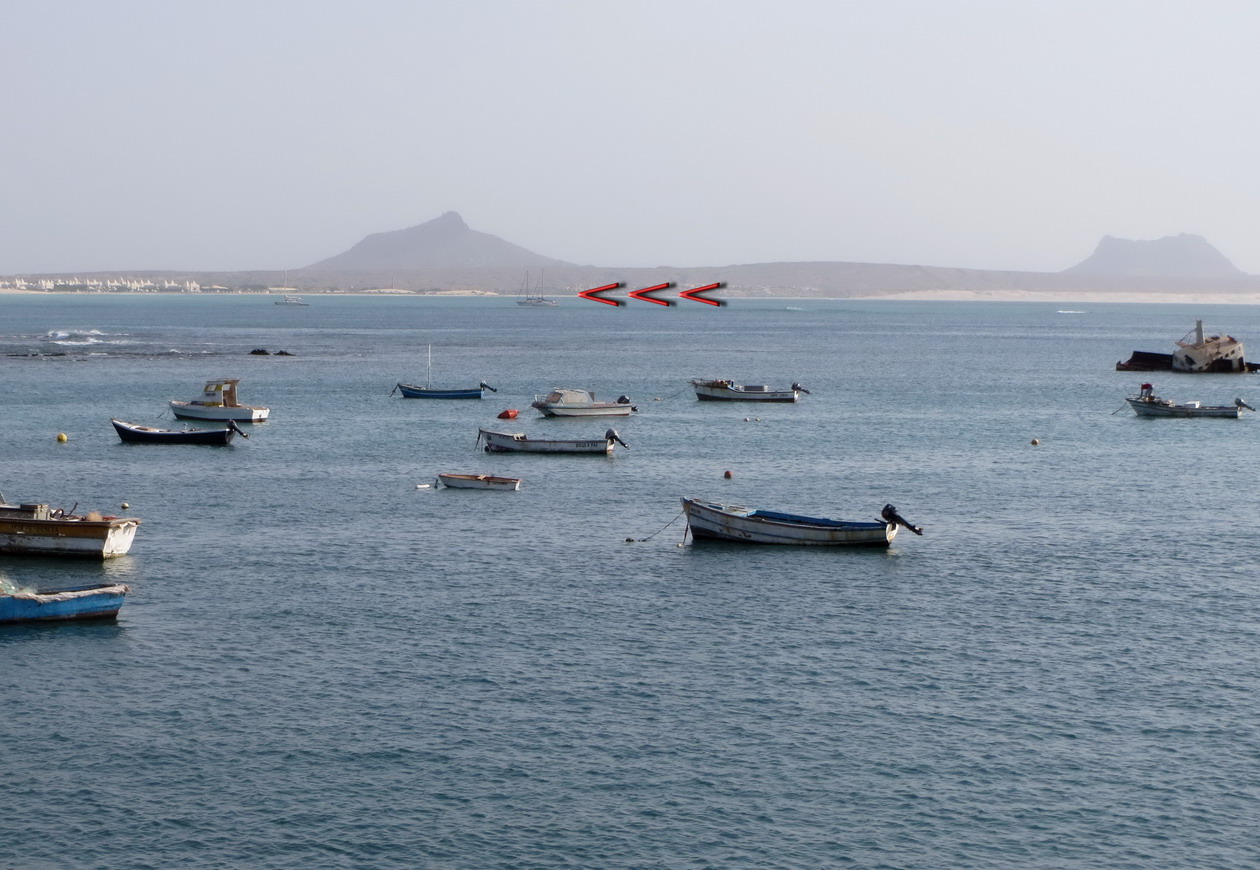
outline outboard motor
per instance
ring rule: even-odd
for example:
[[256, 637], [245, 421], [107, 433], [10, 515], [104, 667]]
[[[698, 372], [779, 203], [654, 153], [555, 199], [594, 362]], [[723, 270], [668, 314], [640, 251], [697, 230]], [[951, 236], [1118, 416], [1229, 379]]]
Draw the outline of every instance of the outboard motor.
[[605, 434], [605, 438], [610, 442], [614, 442], [619, 444], [624, 448], [628, 449], [628, 445], [620, 438], [618, 433], [614, 428], [609, 428]]
[[1236, 398], [1234, 401], [1235, 406], [1241, 409], [1243, 408], [1254, 411], [1255, 409], [1240, 398]]
[[497, 390], [488, 384], [483, 381], [478, 385], [483, 389], [489, 390], [492, 392], [497, 392]]
[[896, 508], [891, 504], [886, 504], [881, 513], [881, 517], [885, 522], [897, 524], [920, 536], [923, 534], [922, 528], [913, 525], [899, 515]]
[[810, 391], [797, 382], [793, 382], [791, 386], [791, 390], [802, 392], [806, 394], [811, 394]]

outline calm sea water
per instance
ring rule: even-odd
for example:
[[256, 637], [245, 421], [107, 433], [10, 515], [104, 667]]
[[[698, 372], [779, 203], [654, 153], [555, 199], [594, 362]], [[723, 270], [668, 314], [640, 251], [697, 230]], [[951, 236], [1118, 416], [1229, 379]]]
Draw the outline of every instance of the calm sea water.
[[[1143, 420], [1120, 406], [1144, 376], [1113, 371], [1132, 350], [1165, 350], [1199, 318], [1260, 348], [1260, 308], [1228, 307], [737, 300], [728, 306], [610, 307], [570, 299], [554, 310], [524, 310], [504, 299], [311, 298], [309, 308], [283, 308], [262, 297], [0, 297], [2, 488], [8, 500], [117, 511], [124, 500], [144, 520], [131, 555], [102, 566], [4, 558], [0, 571], [27, 586], [113, 579], [134, 588], [116, 624], [0, 629], [1, 866], [20, 868], [270, 867], [323, 868], [1090, 867], [1245, 868], [1260, 866], [1260, 602], [1253, 550], [1260, 513], [1253, 473], [1260, 420]], [[889, 501], [927, 532], [875, 553], [685, 544], [678, 498], [691, 495], [806, 513], [870, 520]], [[611, 421], [538, 420], [528, 402], [555, 385], [631, 396], [640, 414], [612, 422], [631, 447], [611, 458], [490, 455], [474, 449], [478, 426], [598, 437]], [[228, 449], [119, 444], [109, 417], [161, 424], [168, 398], [192, 398], [209, 377], [242, 377], [241, 400], [272, 407], [272, 419]], [[777, 385], [799, 380], [814, 392], [791, 407], [698, 404], [685, 381], [698, 375]], [[1260, 400], [1254, 376], [1157, 376], [1157, 392], [1181, 400]], [[390, 389], [431, 376], [434, 386], [497, 386], [482, 402], [401, 401]], [[423, 488], [442, 470], [522, 476], [520, 493]]]

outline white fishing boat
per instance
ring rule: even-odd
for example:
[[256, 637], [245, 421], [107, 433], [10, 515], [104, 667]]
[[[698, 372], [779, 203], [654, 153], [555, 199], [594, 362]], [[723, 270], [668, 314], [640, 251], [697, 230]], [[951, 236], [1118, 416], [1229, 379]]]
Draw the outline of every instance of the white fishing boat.
[[104, 515], [95, 510], [79, 516], [61, 509], [50, 509], [49, 504], [25, 504], [13, 505], [0, 503], [0, 554], [13, 555], [56, 556], [106, 559], [124, 555], [129, 551], [141, 520], [135, 518]]
[[607, 430], [602, 439], [573, 440], [528, 438], [524, 433], [506, 433], [483, 429], [479, 429], [478, 444], [484, 443], [485, 452], [518, 452], [568, 454], [611, 454], [615, 443], [628, 448], [614, 429]]
[[1143, 383], [1138, 396], [1127, 397], [1126, 401], [1138, 416], [1151, 417], [1176, 417], [1239, 418], [1243, 409], [1255, 411], [1252, 407], [1240, 398], [1235, 398], [1233, 405], [1205, 405], [1197, 401], [1179, 403], [1154, 395], [1152, 383]]
[[682, 503], [689, 529], [694, 539], [701, 539], [763, 544], [819, 546], [888, 546], [894, 539], [900, 526], [922, 535], [922, 529], [906, 522], [892, 505], [886, 505], [881, 513], [881, 520], [873, 522], [840, 520], [805, 516], [683, 498]]
[[541, 411], [542, 415], [551, 417], [628, 416], [637, 409], [626, 395], [620, 396], [615, 402], [597, 401], [593, 392], [581, 389], [556, 388], [544, 396], [537, 396], [531, 406]]
[[237, 396], [237, 385], [241, 379], [217, 379], [207, 381], [200, 397], [189, 401], [171, 400], [169, 404], [174, 415], [181, 419], [193, 419], [217, 421], [254, 422], [263, 422], [269, 417], [269, 408], [265, 407], [239, 404]]
[[765, 385], [741, 385], [727, 379], [710, 380], [700, 379], [690, 380], [699, 401], [746, 401], [792, 403], [799, 401], [801, 393], [810, 394], [807, 390], [798, 383], [793, 383], [789, 388], [776, 388]]
[[449, 488], [493, 490], [519, 490], [522, 480], [518, 478], [495, 476], [483, 474], [439, 473], [437, 477], [437, 482]]

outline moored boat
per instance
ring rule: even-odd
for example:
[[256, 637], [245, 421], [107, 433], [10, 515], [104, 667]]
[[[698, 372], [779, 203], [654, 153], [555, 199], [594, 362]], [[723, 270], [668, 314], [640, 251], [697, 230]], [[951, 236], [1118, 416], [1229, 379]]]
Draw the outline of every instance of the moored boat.
[[305, 307], [309, 305], [304, 301], [300, 295], [290, 294], [285, 294], [282, 299], [276, 300], [274, 304], [288, 306], [300, 306]]
[[238, 402], [237, 389], [240, 379], [217, 379], [207, 381], [200, 397], [189, 401], [171, 400], [169, 405], [176, 418], [214, 421], [257, 422], [265, 421], [269, 415], [269, 408], [259, 406], [243, 405]]
[[403, 398], [454, 399], [482, 399], [486, 389], [495, 392], [494, 388], [483, 382], [477, 388], [460, 388], [448, 389], [434, 388], [400, 383], [396, 384], [395, 391], [400, 392]]
[[131, 587], [123, 584], [102, 584], [43, 591], [25, 589], [9, 583], [0, 584], [0, 624], [50, 622], [112, 619], [116, 617]]
[[48, 504], [25, 504], [13, 505], [0, 503], [0, 554], [13, 555], [57, 556], [93, 558], [111, 558], [124, 555], [129, 551], [141, 519], [104, 515], [94, 510], [80, 516], [60, 509], [51, 510]]
[[449, 488], [495, 490], [519, 490], [522, 480], [518, 478], [495, 476], [482, 474], [444, 473], [439, 473], [436, 481]]
[[229, 445], [236, 433], [245, 438], [250, 437], [238, 427], [235, 421], [229, 420], [224, 428], [187, 428], [183, 430], [169, 430], [124, 421], [116, 419], [110, 419], [122, 442], [158, 444], [185, 444], [219, 446]]
[[691, 379], [691, 383], [695, 391], [697, 399], [703, 401], [747, 401], [793, 403], [798, 401], [802, 393], [809, 394], [809, 391], [798, 383], [793, 383], [789, 388], [776, 388], [765, 385], [740, 385], [728, 379], [709, 380], [703, 379]]
[[614, 429], [608, 429], [602, 439], [571, 440], [551, 439], [530, 439], [523, 433], [506, 433], [483, 429], [479, 429], [478, 444], [484, 443], [485, 452], [520, 452], [566, 454], [612, 454], [614, 443], [629, 448]]
[[689, 529], [694, 539], [766, 544], [820, 546], [889, 546], [902, 526], [919, 535], [923, 529], [912, 525], [901, 517], [894, 506], [886, 504], [881, 514], [881, 521], [874, 522], [841, 520], [806, 516], [703, 501], [699, 499], [682, 498], [682, 503]]
[[1197, 401], [1179, 403], [1154, 395], [1152, 383], [1143, 383], [1138, 396], [1127, 397], [1126, 401], [1138, 416], [1151, 417], [1170, 417], [1239, 418], [1243, 409], [1256, 410], [1240, 398], [1235, 398], [1233, 405], [1205, 405]]
[[593, 392], [581, 389], [555, 388], [544, 396], [537, 396], [530, 406], [537, 409], [545, 416], [563, 416], [567, 417], [590, 416], [628, 416], [637, 410], [628, 397], [623, 395], [613, 402], [597, 401]]
[[396, 391], [401, 392], [402, 398], [447, 399], [483, 399], [484, 391], [497, 392], [495, 388], [482, 380], [476, 388], [432, 388], [431, 383], [432, 361], [431, 345], [428, 345], [426, 383], [424, 387], [398, 382], [391, 394]]

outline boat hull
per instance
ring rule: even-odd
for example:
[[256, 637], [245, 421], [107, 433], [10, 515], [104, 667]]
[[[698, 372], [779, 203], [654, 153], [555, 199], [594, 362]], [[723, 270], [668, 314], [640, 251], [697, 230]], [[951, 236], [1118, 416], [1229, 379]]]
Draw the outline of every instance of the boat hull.
[[20, 593], [0, 595], [0, 624], [112, 619], [116, 617], [130, 589], [127, 585], [116, 584], [38, 593]]
[[485, 475], [439, 473], [437, 478], [440, 483], [449, 488], [489, 490], [519, 490], [522, 481], [518, 478], [500, 477]]
[[398, 383], [397, 387], [403, 398], [452, 399], [482, 399], [484, 394], [482, 388], [464, 389], [433, 389]]
[[634, 409], [628, 404], [597, 402], [598, 403], [576, 405], [572, 404], [559, 404], [540, 402], [536, 402], [531, 405], [548, 417], [585, 417], [630, 416]]
[[124, 555], [131, 549], [140, 520], [132, 518], [103, 518], [98, 521], [79, 517], [54, 519], [38, 519], [28, 516], [0, 516], [0, 554], [108, 559]]
[[485, 443], [485, 451], [490, 452], [519, 452], [565, 454], [594, 454], [607, 455], [613, 453], [613, 441], [607, 438], [586, 440], [551, 440], [527, 438], [523, 433], [503, 433], [482, 429], [479, 436]]
[[776, 390], [766, 386], [751, 386], [734, 384], [728, 381], [691, 381], [699, 401], [732, 401], [786, 403], [794, 403], [799, 401], [800, 391], [795, 389]]
[[223, 422], [229, 421], [254, 423], [268, 420], [269, 408], [238, 405], [234, 406], [208, 405], [172, 399], [169, 404], [175, 418], [184, 419]]
[[851, 522], [757, 510], [684, 498], [682, 504], [693, 539], [776, 545], [888, 547], [897, 535], [897, 524], [889, 522]]
[[125, 422], [118, 420], [110, 420], [121, 440], [128, 443], [165, 444], [186, 444], [216, 446], [228, 446], [238, 431], [234, 428], [212, 429], [195, 429], [183, 431], [158, 429]]
[[1234, 406], [1198, 406], [1190, 404], [1182, 404], [1155, 402], [1149, 402], [1141, 399], [1130, 398], [1126, 400], [1138, 416], [1148, 417], [1209, 418], [1240, 418], [1241, 408]]

